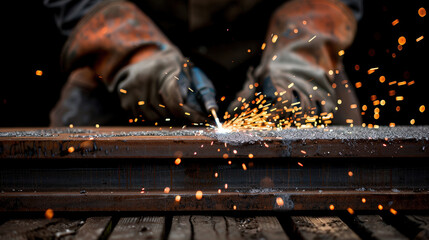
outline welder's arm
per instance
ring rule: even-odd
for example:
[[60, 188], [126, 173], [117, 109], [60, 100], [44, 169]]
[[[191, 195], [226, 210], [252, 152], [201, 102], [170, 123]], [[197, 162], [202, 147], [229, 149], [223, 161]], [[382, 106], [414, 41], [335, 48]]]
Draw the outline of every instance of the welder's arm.
[[[100, 81], [104, 83], [108, 91], [117, 94], [121, 107], [135, 119], [142, 121], [162, 121], [168, 118], [172, 121], [179, 120], [185, 122], [202, 122], [208, 119], [208, 113], [205, 108], [207, 102], [213, 102], [214, 92], [209, 80], [197, 69], [193, 70], [180, 51], [142, 11], [133, 3], [126, 1], [103, 1], [95, 6], [80, 20], [69, 37], [63, 49], [62, 56], [62, 66], [68, 72], [82, 66], [88, 66], [98, 74]], [[206, 106], [214, 105], [211, 103]]]

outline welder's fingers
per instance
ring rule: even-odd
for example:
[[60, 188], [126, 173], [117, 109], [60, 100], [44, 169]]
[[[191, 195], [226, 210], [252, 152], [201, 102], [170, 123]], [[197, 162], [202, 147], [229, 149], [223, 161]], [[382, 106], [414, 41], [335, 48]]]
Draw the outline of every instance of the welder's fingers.
[[196, 110], [197, 108], [189, 106], [188, 103], [184, 101], [181, 90], [180, 90], [178, 81], [174, 76], [170, 78], [167, 78], [163, 83], [160, 89], [159, 94], [162, 98], [168, 111], [172, 113], [175, 118], [182, 119], [186, 119], [192, 122], [203, 122], [207, 120], [207, 119], [201, 111]]
[[[117, 89], [122, 108], [126, 110], [130, 110], [134, 115], [135, 117], [139, 117], [143, 120], [148, 121], [156, 121], [163, 118], [164, 113], [158, 105], [160, 103], [159, 96], [156, 99], [157, 91], [156, 87], [157, 75], [155, 75], [150, 71], [146, 71], [145, 67], [156, 68], [156, 62], [152, 61], [147, 61], [134, 64], [126, 67], [119, 72], [116, 77], [118, 82], [118, 86]], [[151, 96], [155, 94], [155, 98]]]

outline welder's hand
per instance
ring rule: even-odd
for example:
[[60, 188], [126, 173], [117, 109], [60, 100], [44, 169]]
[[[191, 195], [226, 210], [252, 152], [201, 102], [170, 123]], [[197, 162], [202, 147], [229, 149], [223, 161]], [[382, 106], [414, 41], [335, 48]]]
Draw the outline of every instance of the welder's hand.
[[[193, 122], [203, 122], [208, 119], [207, 102], [210, 106], [212, 97], [214, 103], [214, 89], [208, 78], [197, 69], [192, 69], [182, 56], [180, 52], [173, 47], [167, 46], [164, 49], [159, 51], [148, 58], [134, 64], [129, 65], [120, 70], [113, 81], [116, 82], [122, 108], [133, 112], [134, 116], [140, 119], [148, 121], [159, 121], [169, 117], [172, 120], [185, 120]], [[210, 92], [206, 93], [207, 88], [195, 86], [199, 81], [204, 86], [209, 86]], [[213, 94], [207, 100], [200, 97], [201, 93], [208, 95]]]
[[[246, 102], [251, 102], [255, 94], [265, 95], [266, 104], [271, 103], [270, 108], [275, 110], [270, 111], [271, 116], [293, 122], [321, 114], [332, 115], [337, 109], [337, 93], [345, 95], [352, 92], [350, 88], [344, 93], [340, 93], [334, 84], [342, 67], [342, 58], [340, 52], [347, 48], [352, 42], [356, 32], [357, 24], [352, 11], [343, 2], [336, 0], [309, 0], [305, 1], [291, 0], [280, 6], [273, 14], [264, 44], [266, 44], [259, 66], [250, 75], [243, 89], [237, 96], [242, 98], [247, 97]], [[360, 121], [360, 116], [359, 114], [347, 114], [355, 123]], [[234, 101], [229, 109], [230, 114], [237, 106], [241, 106], [239, 101]], [[248, 88], [250, 85], [254, 86], [257, 82], [257, 87]], [[353, 99], [348, 95], [346, 99]]]

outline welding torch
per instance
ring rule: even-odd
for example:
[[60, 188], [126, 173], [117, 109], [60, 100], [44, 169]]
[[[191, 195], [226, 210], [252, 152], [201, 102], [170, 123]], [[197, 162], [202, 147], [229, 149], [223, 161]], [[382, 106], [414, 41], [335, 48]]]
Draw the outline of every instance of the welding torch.
[[197, 67], [193, 67], [191, 71], [192, 78], [192, 84], [194, 89], [198, 95], [199, 100], [201, 101], [207, 112], [211, 113], [215, 121], [217, 128], [222, 128], [222, 124], [221, 124], [217, 115], [218, 107], [215, 97], [216, 94], [215, 89], [212, 83], [204, 73]]

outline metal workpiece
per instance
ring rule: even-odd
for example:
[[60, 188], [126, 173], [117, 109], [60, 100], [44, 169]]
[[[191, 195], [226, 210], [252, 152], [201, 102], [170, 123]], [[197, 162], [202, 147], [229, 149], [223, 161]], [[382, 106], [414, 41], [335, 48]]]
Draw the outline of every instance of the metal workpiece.
[[278, 211], [346, 209], [363, 210], [376, 210], [380, 208], [402, 210], [428, 210], [429, 200], [428, 127], [381, 127], [377, 129], [341, 127], [331, 127], [319, 129], [290, 129], [267, 131], [218, 132], [214, 129], [186, 128], [87, 127], [83, 128], [39, 129], [0, 129], [0, 153], [2, 164], [0, 171], [0, 211], [43, 211], [49, 208], [61, 211]]
[[35, 130], [25, 129], [0, 129], [0, 158], [130, 158], [204, 158], [247, 158], [251, 153], [254, 158], [342, 158], [365, 157], [429, 157], [429, 127], [422, 127], [381, 127], [377, 129], [371, 129], [359, 127], [334, 127], [307, 129], [290, 129], [266, 131], [253, 131], [219, 132], [213, 129], [191, 128], [187, 129], [163, 127], [157, 128], [110, 127], [90, 128], [39, 129]]

